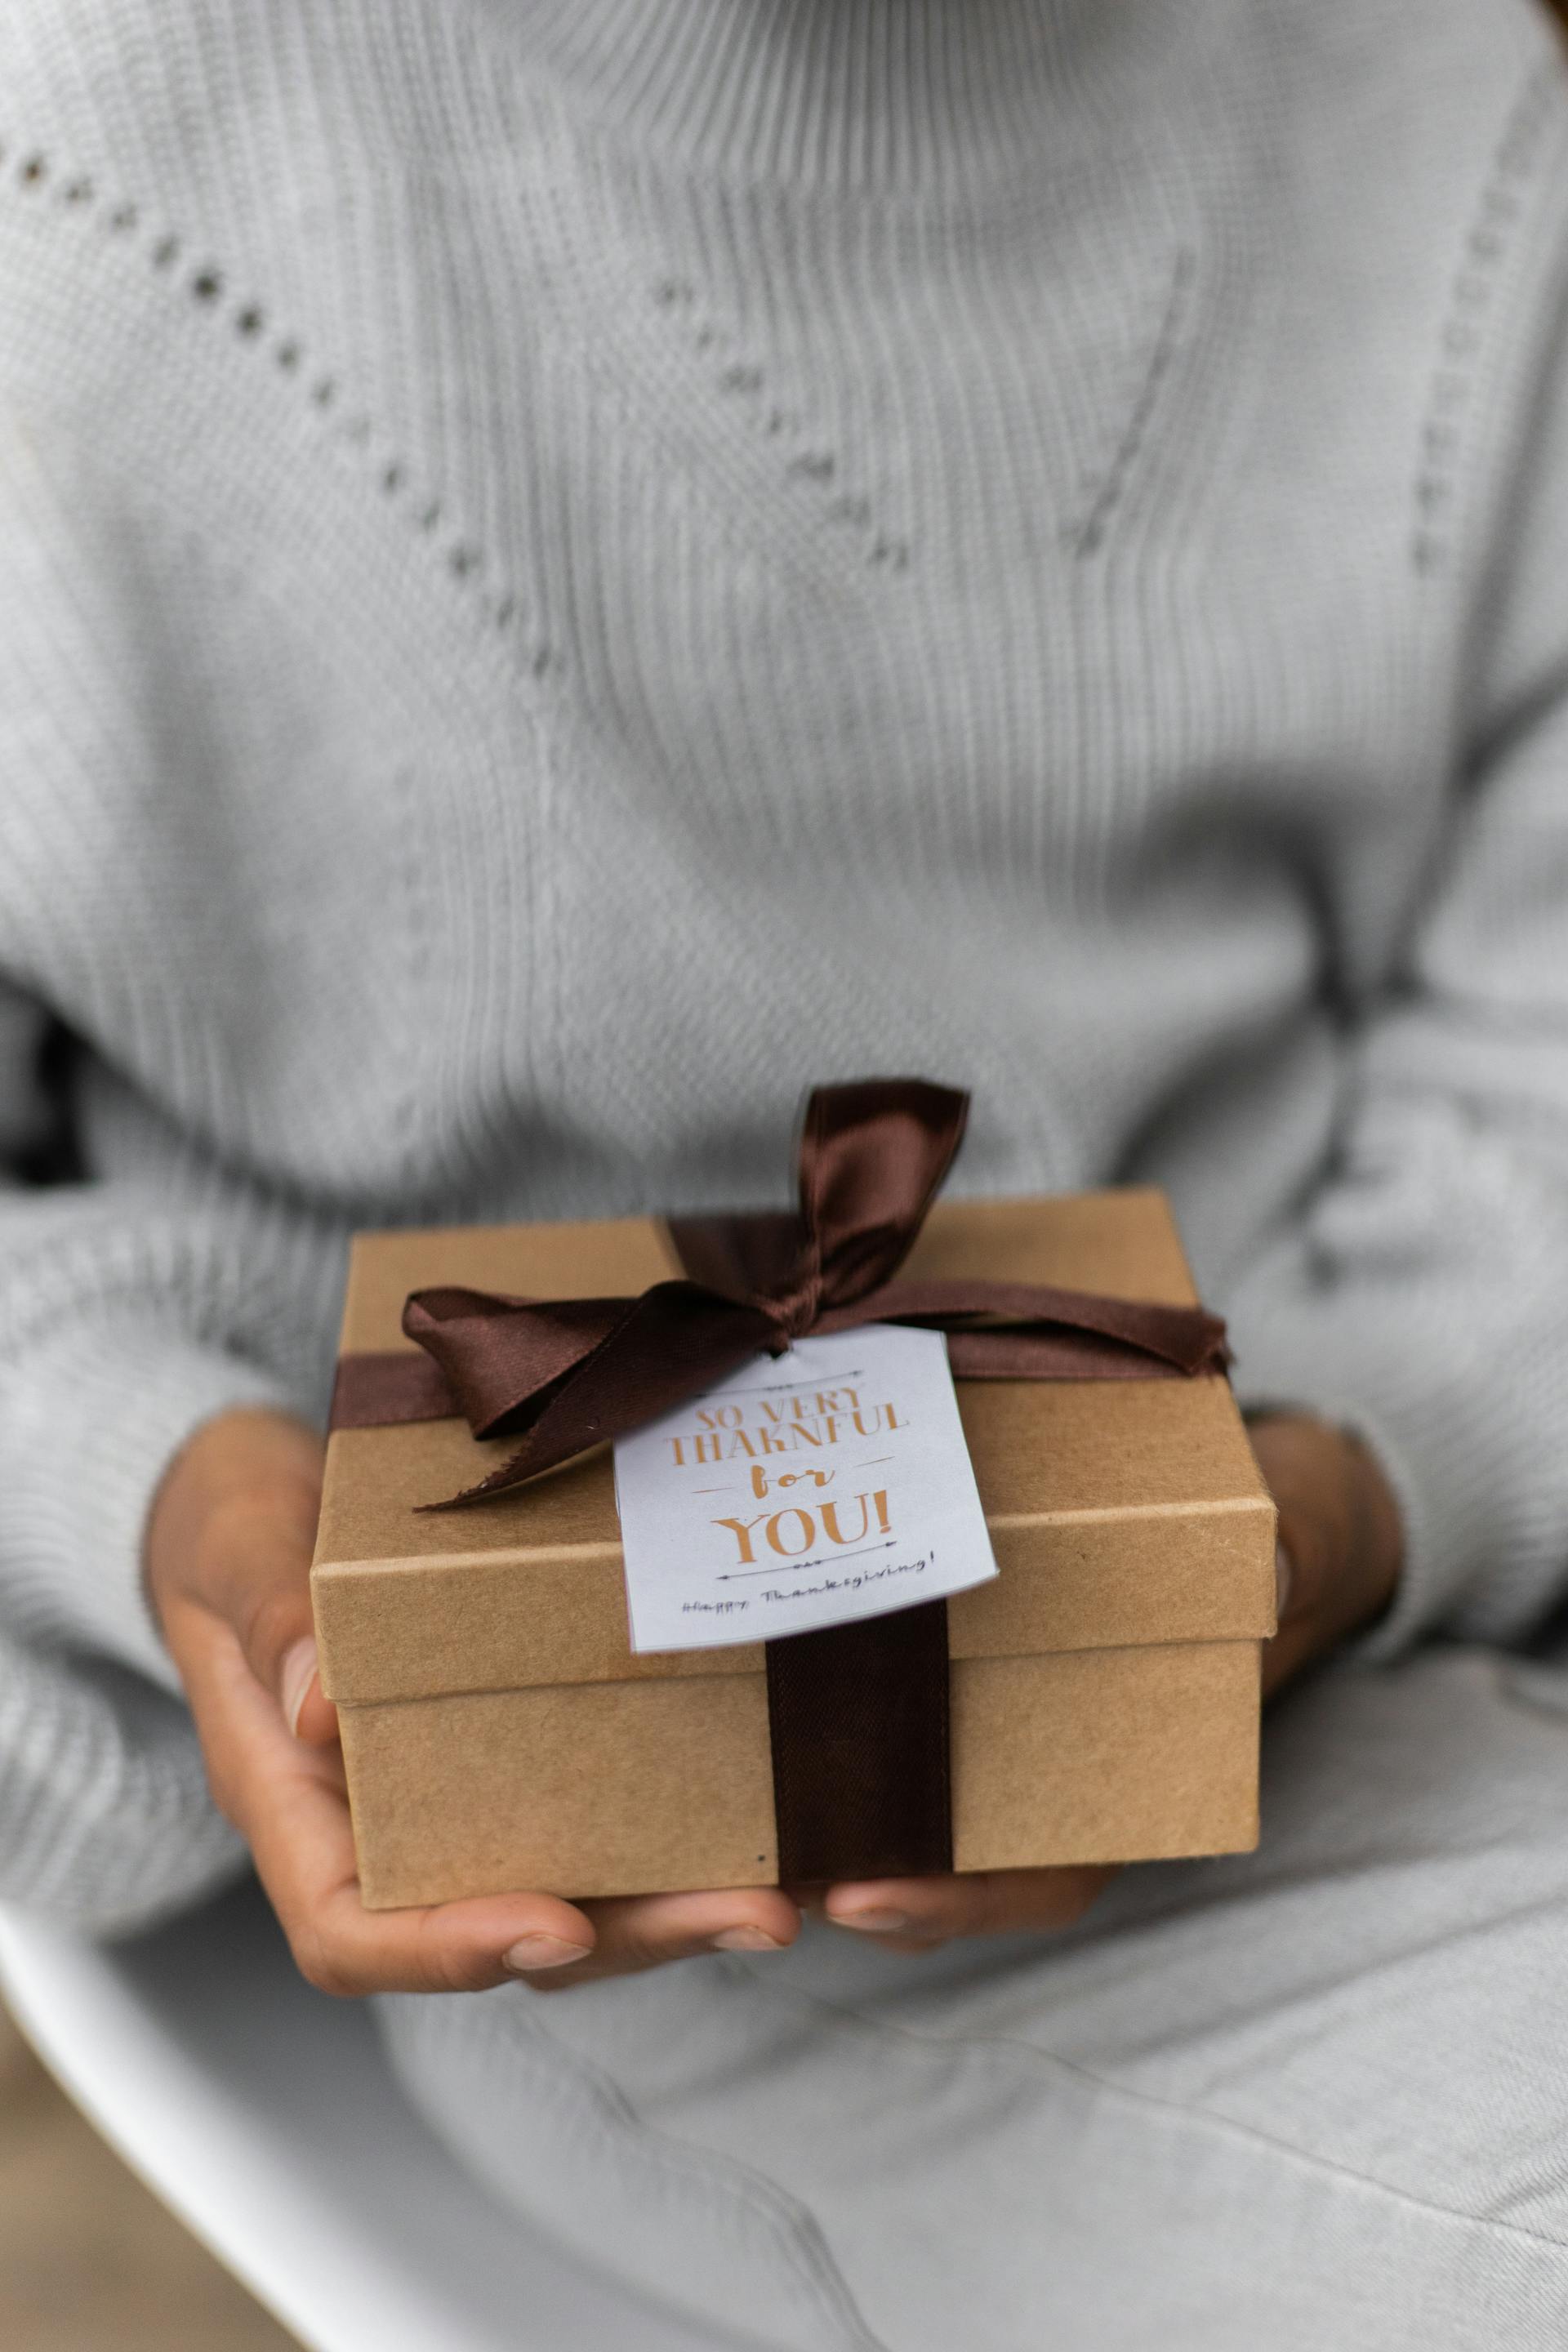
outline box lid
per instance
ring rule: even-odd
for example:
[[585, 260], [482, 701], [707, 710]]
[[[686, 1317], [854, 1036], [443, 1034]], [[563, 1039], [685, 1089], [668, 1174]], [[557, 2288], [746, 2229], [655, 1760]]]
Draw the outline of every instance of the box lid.
[[[1209, 1375], [1193, 1380], [959, 1382], [960, 1405], [1001, 1576], [948, 1602], [952, 1655], [978, 1657], [1158, 1643], [1263, 1639], [1274, 1627], [1274, 1517], [1227, 1382]], [[762, 1673], [761, 1644], [638, 1657], [630, 1653], [609, 1448], [461, 1514], [422, 1514], [416, 1507], [470, 1485], [516, 1441], [478, 1442], [455, 1420], [333, 1433], [313, 1580], [325, 1687], [341, 1705], [539, 1684]], [[361, 1234], [353, 1244], [342, 1339], [345, 1353], [411, 1349], [400, 1328], [408, 1290], [447, 1282], [544, 1297], [633, 1293], [679, 1270], [667, 1232], [654, 1220]], [[1159, 1192], [1130, 1190], [1040, 1200], [938, 1202], [907, 1263], [911, 1276], [986, 1276], [1189, 1304], [1195, 1295], [1169, 1209]]]

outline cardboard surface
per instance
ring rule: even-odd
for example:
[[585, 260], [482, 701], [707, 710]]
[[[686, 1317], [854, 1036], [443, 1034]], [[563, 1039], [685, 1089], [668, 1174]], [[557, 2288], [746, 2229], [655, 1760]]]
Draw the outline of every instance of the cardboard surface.
[[[578, 1895], [771, 1881], [775, 1866], [763, 1655], [760, 1645], [636, 1658], [630, 1651], [608, 1449], [473, 1511], [422, 1516], [414, 1507], [468, 1485], [512, 1440], [481, 1447], [454, 1421], [333, 1433], [313, 1584], [325, 1685], [340, 1706], [365, 1897], [373, 1906], [529, 1885]], [[951, 1601], [956, 1858], [964, 1869], [1239, 1850], [1256, 1841], [1258, 1643], [1274, 1628], [1274, 1516], [1226, 1382], [1199, 1380], [960, 1382], [960, 1404], [1001, 1577]], [[374, 1234], [355, 1240], [344, 1324], [346, 1351], [405, 1348], [399, 1321], [408, 1289], [444, 1281], [541, 1297], [632, 1293], [676, 1270], [662, 1225], [637, 1222]], [[1173, 1222], [1158, 1193], [1128, 1192], [1047, 1201], [936, 1204], [907, 1267], [911, 1276], [984, 1275], [1187, 1304], [1194, 1295]]]
[[[648, 1892], [773, 1884], [776, 1861], [765, 1684], [756, 1675], [635, 1691], [621, 1684], [530, 1688], [348, 1710], [342, 1721], [367, 1904], [374, 1908], [526, 1887], [569, 1896], [616, 1889]], [[962, 1871], [1247, 1851], [1257, 1841], [1258, 1646], [1251, 1641], [953, 1663], [952, 1681], [954, 1858]]]

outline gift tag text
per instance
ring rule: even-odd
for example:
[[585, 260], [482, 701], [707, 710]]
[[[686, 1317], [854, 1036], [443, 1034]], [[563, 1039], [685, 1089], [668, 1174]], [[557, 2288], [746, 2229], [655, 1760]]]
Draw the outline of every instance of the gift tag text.
[[830, 1338], [805, 1338], [780, 1359], [760, 1354], [712, 1389], [615, 1444], [616, 1475], [634, 1652], [664, 1652], [758, 1641], [885, 1613], [976, 1586], [996, 1573], [941, 1332], [870, 1324]]

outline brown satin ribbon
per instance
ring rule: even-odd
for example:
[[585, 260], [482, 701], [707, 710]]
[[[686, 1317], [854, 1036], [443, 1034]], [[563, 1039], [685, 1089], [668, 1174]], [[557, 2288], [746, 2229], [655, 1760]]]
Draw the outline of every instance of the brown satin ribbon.
[[354, 1354], [341, 1360], [331, 1420], [336, 1429], [463, 1415], [478, 1438], [522, 1434], [520, 1449], [479, 1484], [424, 1508], [460, 1508], [508, 1489], [672, 1409], [761, 1351], [782, 1355], [795, 1338], [882, 1320], [944, 1329], [954, 1374], [967, 1378], [1084, 1379], [1177, 1377], [1225, 1369], [1224, 1324], [1202, 1309], [1120, 1299], [1043, 1286], [977, 1280], [894, 1280], [963, 1139], [968, 1097], [920, 1080], [883, 1080], [818, 1088], [810, 1097], [799, 1150], [799, 1214], [676, 1219], [668, 1228], [687, 1273], [632, 1297], [531, 1301], [447, 1285], [411, 1293], [403, 1325], [425, 1353]]
[[770, 1641], [765, 1654], [779, 1880], [786, 1885], [946, 1873], [952, 1865], [947, 1601], [939, 1600], [877, 1617]]
[[[783, 1354], [796, 1337], [880, 1320], [944, 1329], [953, 1373], [963, 1378], [1086, 1379], [1184, 1377], [1226, 1369], [1224, 1324], [1205, 1311], [1025, 1284], [895, 1280], [964, 1133], [967, 1096], [911, 1078], [817, 1088], [808, 1099], [799, 1152], [799, 1213], [674, 1219], [668, 1227], [685, 1274], [630, 1298], [532, 1301], [447, 1286], [411, 1294], [403, 1327], [425, 1352], [349, 1355], [340, 1361], [331, 1425], [346, 1429], [463, 1415], [478, 1438], [521, 1433], [521, 1446], [486, 1479], [425, 1509], [470, 1507], [673, 1409], [759, 1352]], [[952, 1867], [946, 1606], [940, 1601], [858, 1623], [768, 1643], [766, 1656], [781, 1879], [784, 1884], [935, 1872]]]

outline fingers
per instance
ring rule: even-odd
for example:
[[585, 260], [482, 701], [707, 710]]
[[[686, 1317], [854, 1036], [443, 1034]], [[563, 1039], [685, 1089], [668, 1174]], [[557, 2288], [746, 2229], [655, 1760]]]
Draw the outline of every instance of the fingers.
[[521, 1970], [539, 1990], [555, 1990], [609, 1977], [638, 1972], [673, 1961], [715, 1952], [766, 1954], [786, 1948], [798, 1936], [801, 1916], [798, 1906], [778, 1888], [693, 1893], [585, 1903], [581, 1907], [592, 1923], [595, 1937], [594, 1951], [578, 1964], [542, 1976]]
[[1312, 1579], [1299, 1570], [1292, 1553], [1282, 1540], [1276, 1545], [1277, 1632], [1262, 1644], [1262, 1695], [1267, 1700], [1314, 1655], [1321, 1641]]
[[1301, 1413], [1276, 1412], [1251, 1421], [1248, 1428], [1258, 1462], [1278, 1506], [1281, 1543], [1289, 1566], [1289, 1591], [1280, 1612], [1279, 1630], [1264, 1649], [1264, 1687], [1266, 1695], [1381, 1615], [1394, 1597], [1403, 1561], [1403, 1534], [1397, 1503], [1374, 1456], [1356, 1435]]
[[148, 1584], [191, 1705], [216, 1801], [244, 1835], [302, 1973], [319, 1988], [340, 1996], [384, 1991], [476, 1991], [517, 1979], [541, 1988], [625, 1973], [703, 1952], [782, 1950], [799, 1931], [799, 1908], [776, 1888], [674, 1895], [579, 1906], [552, 1895], [521, 1892], [406, 1910], [367, 1912], [361, 1897], [334, 1713], [319, 1690], [308, 1583], [320, 1494], [321, 1446], [310, 1432], [276, 1414], [236, 1412], [208, 1425], [185, 1447], [155, 1503], [148, 1538]]
[[521, 1892], [405, 1910], [367, 1912], [361, 1898], [341, 1757], [336, 1749], [308, 1748], [290, 1737], [277, 1704], [257, 1681], [232, 1630], [207, 1613], [188, 1639], [188, 1688], [216, 1798], [249, 1843], [258, 1871], [303, 1975], [319, 1989], [342, 1997], [384, 1991], [477, 1991], [518, 1979], [542, 1990], [626, 1973], [713, 1950], [778, 1951], [798, 1933], [799, 1908], [776, 1888], [662, 1896], [577, 1906], [552, 1895]]
[[1057, 1932], [1076, 1924], [1116, 1871], [1110, 1865], [1082, 1865], [1042, 1870], [965, 1874], [961, 1875], [841, 1885], [826, 1890], [823, 1913], [832, 1924], [866, 1934], [889, 1949], [919, 1952], [952, 1937], [1021, 1932]]
[[279, 1669], [279, 1697], [286, 1723], [293, 1736], [309, 1745], [331, 1745], [338, 1737], [336, 1708], [321, 1690], [316, 1642], [312, 1633], [302, 1636], [284, 1652]]
[[529, 1969], [542, 1972], [577, 1963], [594, 1949], [594, 1928], [584, 1914], [555, 1897], [521, 1894], [403, 1910], [371, 1912], [363, 1907], [351, 1850], [343, 1856], [334, 1851], [347, 1826], [346, 1807], [337, 1806], [330, 1822], [325, 1810], [331, 1792], [321, 1791], [321, 1820], [313, 1824], [306, 1801], [293, 1810], [291, 1844], [265, 1841], [257, 1864], [302, 1974], [319, 1989], [342, 1998], [389, 1991], [434, 1993], [488, 1990]]
[[406, 1910], [367, 1912], [361, 1899], [341, 1758], [335, 1749], [307, 1748], [289, 1736], [276, 1704], [256, 1681], [231, 1631], [213, 1619], [196, 1641], [191, 1697], [216, 1797], [249, 1843], [258, 1871], [303, 1975], [320, 1989], [342, 1997], [380, 1991], [479, 1991], [509, 1980], [523, 1958], [533, 1969], [576, 1962], [594, 1949], [596, 1930], [582, 1911], [554, 1896], [522, 1893]]

